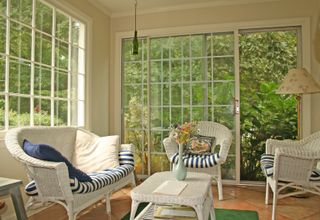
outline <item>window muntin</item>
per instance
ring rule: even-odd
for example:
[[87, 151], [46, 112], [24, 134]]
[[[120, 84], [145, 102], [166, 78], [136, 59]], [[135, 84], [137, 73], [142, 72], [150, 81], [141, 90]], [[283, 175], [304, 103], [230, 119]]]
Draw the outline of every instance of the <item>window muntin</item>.
[[85, 45], [85, 24], [50, 5], [40, 0], [7, 0], [0, 3], [0, 125], [0, 129], [7, 129], [11, 127], [26, 125], [69, 125], [84, 126], [85, 118], [85, 56], [86, 52]]

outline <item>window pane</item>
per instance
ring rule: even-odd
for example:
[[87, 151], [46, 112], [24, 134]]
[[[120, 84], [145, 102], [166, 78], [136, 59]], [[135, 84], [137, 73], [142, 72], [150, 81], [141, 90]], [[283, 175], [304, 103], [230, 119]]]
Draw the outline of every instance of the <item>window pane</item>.
[[55, 57], [56, 61], [56, 67], [61, 69], [68, 70], [68, 44], [58, 40], [56, 40], [56, 53]]
[[233, 82], [227, 83], [224, 82], [220, 83], [214, 83], [213, 92], [213, 99], [215, 104], [220, 105], [231, 105], [233, 104], [234, 92], [234, 84]]
[[155, 107], [151, 108], [151, 122], [152, 128], [156, 128], [156, 127], [160, 128], [162, 127], [161, 118], [162, 118], [161, 115], [161, 111], [162, 113], [161, 107]]
[[171, 110], [171, 123], [174, 124], [182, 124], [183, 122], [182, 118], [183, 118], [182, 110], [181, 107], [172, 107]]
[[195, 105], [202, 105], [207, 104], [208, 92], [207, 84], [205, 83], [194, 83], [196, 84], [192, 84], [192, 104]]
[[67, 119], [68, 113], [67, 109], [68, 109], [67, 101], [60, 100], [56, 100], [54, 101], [55, 109], [54, 107], [55, 113], [55, 120], [54, 124], [57, 125], [67, 125]]
[[51, 69], [40, 65], [35, 65], [34, 82], [34, 94], [37, 95], [46, 96], [50, 97], [51, 93]]
[[31, 70], [30, 68], [31, 64], [29, 62], [19, 61], [14, 59], [10, 59], [9, 78], [9, 92], [21, 94], [30, 94], [30, 81], [31, 79], [30, 74]]
[[56, 70], [55, 73], [55, 97], [66, 98], [68, 97], [68, 74], [69, 73]]
[[163, 61], [162, 64], [162, 81], [165, 82], [170, 82], [170, 76], [169, 65], [169, 61]]
[[65, 41], [68, 41], [69, 33], [69, 18], [65, 15], [59, 12], [57, 12], [56, 15], [56, 37]]
[[125, 62], [124, 65], [124, 71], [127, 73], [124, 79], [124, 82], [128, 82], [133, 83], [137, 82], [138, 83], [142, 81], [142, 66], [141, 62]]
[[215, 58], [212, 60], [213, 72], [213, 79], [216, 80], [233, 80], [234, 78], [234, 58], [232, 57], [224, 57], [220, 58]]
[[207, 73], [206, 69], [207, 63], [206, 65], [207, 59], [196, 59], [191, 61], [193, 62], [191, 63], [192, 67], [192, 74], [191, 72], [192, 77], [192, 81], [198, 81], [207, 80], [207, 76], [206, 73]]
[[31, 60], [31, 29], [23, 26], [20, 24], [13, 22], [11, 22], [10, 27], [10, 51], [11, 55]]
[[51, 103], [50, 99], [35, 99], [34, 102], [34, 125], [38, 125], [49, 126], [51, 125]]
[[205, 113], [205, 107], [193, 107], [192, 110], [192, 117], [191, 121], [200, 121], [207, 120]]
[[233, 128], [234, 126], [233, 108], [233, 106], [217, 106], [214, 108], [213, 119], [211, 119], [219, 123], [223, 124], [229, 128]]
[[151, 101], [151, 106], [158, 106], [162, 105], [161, 98], [161, 84], [151, 84], [150, 90], [151, 94], [151, 98], [150, 103]]
[[212, 38], [212, 42], [211, 40], [213, 50], [212, 55], [216, 56], [223, 55], [233, 55], [234, 53], [234, 38], [233, 34], [219, 33], [221, 34], [213, 34], [211, 38]]
[[163, 96], [162, 105], [168, 106], [169, 104], [170, 106], [170, 85], [168, 84], [163, 84], [162, 89]]
[[11, 18], [15, 19], [24, 23], [31, 25], [32, 15], [32, 0], [13, 0], [11, 1], [10, 14]]
[[6, 91], [5, 90], [5, 57], [0, 55], [0, 92]]
[[190, 84], [183, 84], [183, 94], [182, 92], [183, 98], [183, 104], [186, 105], [190, 105]]
[[7, 1], [6, 0], [2, 0], [1, 2], [0, 0], [0, 14], [6, 15], [6, 13]]
[[124, 88], [123, 99], [125, 104], [128, 105], [130, 100], [134, 98], [135, 98], [139, 99], [139, 103], [140, 103], [142, 96], [142, 90], [141, 85], [125, 85]]
[[30, 124], [30, 98], [11, 96], [9, 98], [9, 127], [25, 126], [29, 126]]
[[171, 81], [174, 82], [180, 82], [182, 79], [182, 74], [183, 68], [182, 70], [183, 65], [183, 61], [181, 60], [175, 60], [171, 61]]
[[153, 82], [161, 82], [161, 73], [162, 71], [161, 62], [157, 61], [151, 61], [150, 70], [151, 72], [150, 77], [150, 81]]
[[195, 35], [191, 36], [191, 56], [194, 57], [203, 57], [205, 53], [204, 52], [206, 48], [205, 47], [205, 43], [206, 41], [204, 35]]
[[181, 100], [182, 94], [182, 84], [172, 84], [171, 87], [171, 105], [181, 105], [182, 103], [182, 98]]
[[5, 49], [6, 35], [6, 21], [1, 15], [0, 18], [0, 53], [5, 53]]
[[50, 34], [52, 34], [52, 22], [53, 12], [52, 8], [51, 8], [45, 4], [44, 5], [41, 1], [37, 0], [36, 3], [36, 27], [37, 29], [47, 33]]
[[35, 51], [35, 61], [41, 63], [49, 65], [51, 65], [52, 49], [52, 41], [51, 43], [52, 38], [49, 36], [36, 32]]

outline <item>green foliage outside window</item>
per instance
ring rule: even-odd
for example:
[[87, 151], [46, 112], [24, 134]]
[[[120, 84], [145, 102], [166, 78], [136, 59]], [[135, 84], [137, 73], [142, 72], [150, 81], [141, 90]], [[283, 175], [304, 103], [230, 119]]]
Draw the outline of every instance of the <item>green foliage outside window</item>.
[[240, 84], [241, 104], [240, 120], [241, 144], [241, 180], [264, 180], [260, 165], [260, 155], [265, 152], [265, 143], [267, 138], [286, 139], [295, 139], [297, 132], [297, 116], [295, 107], [296, 103], [294, 97], [288, 96], [283, 96], [275, 93], [284, 76], [287, 74], [288, 70], [297, 66], [297, 33], [294, 31], [276, 31], [242, 34], [240, 38]]

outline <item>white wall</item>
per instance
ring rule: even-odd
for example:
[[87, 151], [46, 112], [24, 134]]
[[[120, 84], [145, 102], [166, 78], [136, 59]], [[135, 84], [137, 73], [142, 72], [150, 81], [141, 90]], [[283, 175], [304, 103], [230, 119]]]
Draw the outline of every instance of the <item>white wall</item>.
[[[138, 33], [150, 29], [162, 29], [189, 26], [216, 24], [238, 23], [253, 22], [271, 20], [301, 18], [311, 18], [311, 45], [312, 51], [310, 52], [311, 60], [311, 69], [308, 70], [320, 80], [320, 75], [319, 60], [317, 61], [315, 55], [315, 38], [319, 31], [316, 27], [317, 20], [319, 19], [318, 0], [281, 0], [277, 1], [265, 2], [259, 3], [228, 6], [211, 7], [195, 9], [190, 9], [178, 11], [172, 11], [137, 15], [137, 25]], [[121, 98], [119, 94], [120, 88], [120, 73], [115, 71], [118, 69], [114, 66], [115, 60], [115, 56], [110, 57], [111, 66], [110, 91], [117, 94], [110, 98], [110, 132], [120, 134], [121, 130], [121, 116], [120, 114]], [[132, 16], [118, 17], [111, 19], [111, 54], [116, 55], [115, 43], [116, 35], [122, 32], [133, 31], [134, 21]], [[320, 109], [320, 99], [319, 95], [312, 95], [312, 103], [311, 112], [312, 124], [307, 126], [313, 131], [320, 130], [320, 116], [316, 120], [317, 113], [317, 109]]]

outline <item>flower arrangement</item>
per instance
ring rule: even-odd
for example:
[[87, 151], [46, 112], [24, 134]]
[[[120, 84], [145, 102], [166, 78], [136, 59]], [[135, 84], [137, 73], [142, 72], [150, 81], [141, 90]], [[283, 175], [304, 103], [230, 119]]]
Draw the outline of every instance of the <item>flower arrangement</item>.
[[185, 122], [184, 124], [180, 125], [178, 124], [171, 126], [171, 130], [170, 135], [171, 136], [175, 139], [178, 144], [186, 144], [191, 137], [196, 134], [197, 134], [197, 127], [196, 129], [197, 123], [195, 122]]

